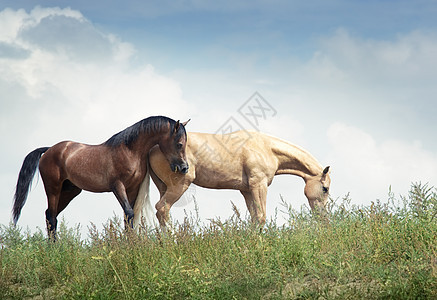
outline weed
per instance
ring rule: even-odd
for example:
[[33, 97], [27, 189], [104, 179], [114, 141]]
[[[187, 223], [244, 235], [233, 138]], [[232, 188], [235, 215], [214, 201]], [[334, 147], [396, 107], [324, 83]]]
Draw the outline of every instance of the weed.
[[201, 223], [197, 213], [188, 215], [181, 224], [174, 224], [171, 231], [164, 233], [152, 230], [144, 230], [139, 234], [124, 229], [124, 223], [115, 217], [109, 220], [101, 232], [91, 225], [88, 240], [80, 240], [79, 228], [69, 228], [61, 221], [57, 243], [48, 242], [45, 233], [40, 230], [32, 234], [10, 224], [6, 226], [0, 225], [0, 294], [4, 299], [31, 298], [57, 299], [61, 298], [148, 299], [190, 298], [195, 299], [342, 299], [346, 298], [431, 299], [437, 297], [437, 255], [436, 189], [419, 183], [412, 185], [409, 194], [398, 199], [390, 191], [387, 203], [376, 201], [366, 207], [353, 205], [349, 195], [329, 202], [329, 219], [316, 218], [304, 209], [297, 211], [283, 201], [283, 208], [279, 213], [285, 214], [288, 221], [284, 226], [277, 226], [275, 219], [269, 221], [262, 230], [253, 226], [234, 206], [234, 215], [226, 220], [215, 219], [205, 224]]

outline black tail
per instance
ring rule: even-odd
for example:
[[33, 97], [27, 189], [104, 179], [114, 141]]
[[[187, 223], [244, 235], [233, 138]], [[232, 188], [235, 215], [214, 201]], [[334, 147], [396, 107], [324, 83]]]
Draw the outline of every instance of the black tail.
[[43, 153], [47, 151], [50, 147], [43, 147], [35, 150], [29, 153], [25, 158], [22, 166], [20, 171], [16, 187], [16, 191], [14, 196], [13, 213], [13, 220], [14, 224], [16, 224], [21, 213], [21, 211], [26, 201], [31, 185], [32, 180], [34, 176], [39, 163], [39, 161]]

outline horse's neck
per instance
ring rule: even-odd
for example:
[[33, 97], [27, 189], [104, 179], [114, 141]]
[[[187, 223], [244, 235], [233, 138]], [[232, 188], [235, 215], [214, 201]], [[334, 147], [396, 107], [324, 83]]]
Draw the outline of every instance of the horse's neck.
[[278, 169], [276, 172], [277, 175], [282, 174], [289, 174], [296, 175], [301, 177], [305, 180], [309, 177], [318, 176], [322, 171], [322, 167], [318, 161], [306, 150], [298, 146], [292, 144], [280, 139], [275, 138], [272, 142], [272, 151], [276, 156], [278, 160]]
[[143, 159], [147, 159], [148, 154], [150, 149], [154, 146], [158, 144], [159, 144], [159, 142], [167, 132], [168, 131], [163, 130], [153, 133], [143, 133], [135, 142], [133, 147], [134, 151], [137, 155]]

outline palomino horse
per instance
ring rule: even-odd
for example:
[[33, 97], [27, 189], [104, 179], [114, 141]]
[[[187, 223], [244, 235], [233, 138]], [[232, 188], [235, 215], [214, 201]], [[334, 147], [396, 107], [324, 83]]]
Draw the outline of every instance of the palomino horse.
[[39, 169], [44, 185], [48, 201], [48, 208], [46, 212], [46, 218], [49, 237], [55, 238], [58, 214], [65, 209], [69, 202], [83, 190], [99, 193], [104, 192], [113, 192], [123, 209], [127, 224], [131, 225], [134, 214], [133, 208], [142, 182], [145, 177], [150, 177], [147, 173], [147, 159], [149, 151], [153, 146], [158, 145], [166, 162], [168, 171], [187, 173], [188, 169], [185, 152], [187, 136], [184, 125], [169, 118], [161, 116], [157, 116], [144, 119], [116, 134], [101, 145], [88, 145], [67, 141], [61, 142], [51, 147], [38, 148], [27, 155], [20, 171], [14, 198], [13, 215], [13, 220], [16, 224], [26, 200], [33, 177], [39, 164]]
[[[240, 190], [245, 199], [252, 221], [262, 226], [266, 220], [266, 200], [267, 188], [272, 182], [274, 176], [281, 174], [290, 174], [302, 177], [305, 182], [304, 192], [312, 210], [324, 213], [330, 187], [329, 167], [323, 168], [317, 160], [308, 152], [302, 148], [280, 139], [257, 132], [238, 131], [229, 134], [217, 135], [198, 133], [189, 133], [186, 154], [190, 168], [187, 174], [172, 173], [166, 166], [165, 155], [156, 147], [152, 148], [149, 156], [150, 174], [160, 192], [161, 197], [156, 206], [157, 211], [156, 215], [162, 227], [169, 220], [169, 210], [192, 183], [202, 187], [216, 189], [231, 189]], [[135, 217], [134, 223], [138, 223], [139, 215]]]

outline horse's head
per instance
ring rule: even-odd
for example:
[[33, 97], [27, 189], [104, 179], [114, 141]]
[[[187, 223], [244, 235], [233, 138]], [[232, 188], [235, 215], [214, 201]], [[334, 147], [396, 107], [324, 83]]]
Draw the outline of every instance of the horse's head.
[[328, 200], [329, 193], [329, 189], [331, 181], [329, 175], [329, 165], [319, 175], [307, 178], [305, 187], [304, 192], [309, 202], [309, 204], [313, 212], [319, 213], [326, 216], [326, 204]]
[[186, 158], [186, 154], [185, 152], [187, 139], [187, 135], [185, 130], [185, 126], [189, 121], [182, 123], [178, 121], [172, 124], [170, 122], [170, 129], [169, 134], [164, 137], [159, 143], [159, 147], [161, 151], [169, 162], [172, 172], [180, 172], [184, 174], [188, 172], [189, 167]]

